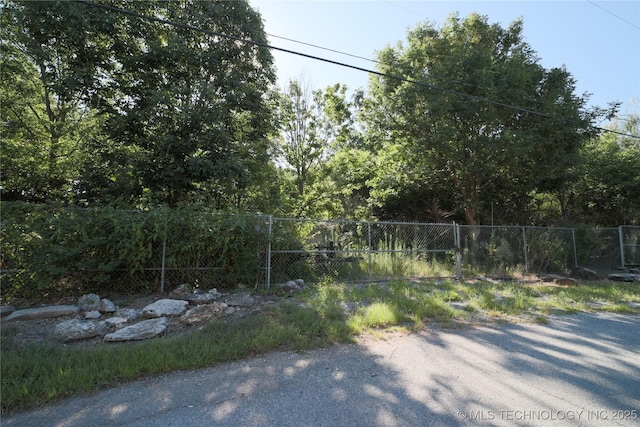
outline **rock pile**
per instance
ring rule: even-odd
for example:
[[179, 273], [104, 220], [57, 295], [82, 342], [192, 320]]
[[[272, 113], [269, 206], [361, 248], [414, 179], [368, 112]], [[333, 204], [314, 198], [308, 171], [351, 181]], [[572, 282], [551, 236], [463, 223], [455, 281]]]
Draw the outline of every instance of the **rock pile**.
[[[13, 311], [1, 319], [3, 324], [19, 321], [50, 319], [61, 319], [52, 325], [52, 335], [65, 343], [101, 337], [103, 342], [116, 342], [142, 340], [160, 335], [172, 324], [191, 326], [225, 316], [240, 316], [260, 310], [266, 305], [276, 303], [280, 298], [274, 295], [253, 295], [246, 291], [229, 294], [218, 293], [216, 289], [205, 292], [195, 290], [189, 285], [181, 285], [165, 298], [160, 299], [141, 308], [119, 308], [110, 300], [101, 298], [95, 294], [84, 295], [78, 299], [77, 305], [66, 305], [32, 308]], [[304, 288], [304, 281], [300, 279], [275, 286], [287, 293], [297, 292]], [[4, 316], [8, 310], [3, 310]]]

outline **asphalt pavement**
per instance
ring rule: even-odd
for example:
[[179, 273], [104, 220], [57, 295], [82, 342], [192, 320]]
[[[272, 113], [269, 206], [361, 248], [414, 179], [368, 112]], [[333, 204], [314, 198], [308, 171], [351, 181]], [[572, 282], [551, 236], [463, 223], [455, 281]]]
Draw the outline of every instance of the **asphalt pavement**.
[[383, 339], [363, 339], [357, 343], [304, 352], [278, 352], [202, 370], [179, 372], [125, 384], [90, 395], [68, 399], [53, 405], [4, 416], [0, 422], [1, 426], [180, 426], [456, 426], [460, 425], [513, 426], [640, 426], [640, 316], [600, 313], [550, 317], [548, 324], [503, 324], [495, 326], [470, 326], [459, 329], [430, 328], [415, 334], [388, 333]]

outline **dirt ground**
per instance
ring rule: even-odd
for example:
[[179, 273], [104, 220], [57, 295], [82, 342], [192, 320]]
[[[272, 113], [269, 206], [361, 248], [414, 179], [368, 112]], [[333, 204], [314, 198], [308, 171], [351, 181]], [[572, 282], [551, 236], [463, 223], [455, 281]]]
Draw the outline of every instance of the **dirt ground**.
[[[1, 343], [2, 347], [21, 346], [36, 342], [40, 343], [57, 342], [54, 332], [55, 326], [62, 321], [71, 319], [76, 316], [64, 316], [53, 318], [7, 322], [0, 322], [0, 330], [2, 338]], [[168, 296], [160, 294], [153, 294], [144, 296], [129, 296], [110, 299], [119, 308], [134, 308], [140, 310], [146, 306]], [[253, 295], [257, 302], [253, 307], [242, 308], [236, 307], [234, 313], [217, 320], [220, 321], [229, 322], [260, 312], [266, 300], [259, 296]], [[203, 326], [201, 325], [187, 325], [181, 322], [178, 317], [169, 317], [169, 324], [162, 336], [169, 337], [191, 332]], [[89, 348], [101, 345], [132, 345], [138, 341], [105, 344], [100, 336], [94, 338], [65, 343], [64, 346], [85, 347]], [[49, 305], [58, 305], [75, 304], [75, 301], [58, 301]], [[277, 303], [280, 298], [270, 297], [271, 304]]]

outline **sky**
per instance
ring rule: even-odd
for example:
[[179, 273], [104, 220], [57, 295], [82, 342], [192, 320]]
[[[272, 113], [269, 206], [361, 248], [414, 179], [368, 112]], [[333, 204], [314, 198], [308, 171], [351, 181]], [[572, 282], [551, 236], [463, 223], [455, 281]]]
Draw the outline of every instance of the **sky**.
[[[457, 12], [463, 18], [473, 12], [488, 16], [489, 23], [498, 23], [504, 27], [520, 17], [524, 23], [524, 39], [537, 54], [540, 64], [548, 69], [563, 66], [577, 79], [576, 94], [590, 93], [590, 105], [605, 107], [611, 101], [622, 101], [621, 115], [640, 112], [640, 0], [619, 1], [585, 0], [561, 1], [437, 1], [417, 0], [413, 1], [353, 0], [314, 1], [306, 0], [248, 0], [262, 16], [271, 45], [368, 69], [376, 69], [373, 62], [285, 40], [286, 38], [374, 60], [376, 52], [386, 47], [406, 40], [407, 30], [426, 20], [439, 28], [451, 13]], [[280, 87], [284, 86], [288, 80], [303, 78], [316, 90], [335, 83], [346, 84], [350, 89], [367, 88], [369, 73], [318, 61], [283, 52], [273, 51]]]

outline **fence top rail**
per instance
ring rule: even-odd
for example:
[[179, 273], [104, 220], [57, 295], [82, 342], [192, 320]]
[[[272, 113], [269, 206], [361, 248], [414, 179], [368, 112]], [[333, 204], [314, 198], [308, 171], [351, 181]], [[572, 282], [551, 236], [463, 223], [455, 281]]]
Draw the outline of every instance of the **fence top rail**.
[[412, 222], [403, 222], [381, 221], [350, 220], [338, 219], [318, 219], [296, 218], [273, 217], [272, 219], [275, 221], [292, 221], [303, 222], [326, 223], [340, 223], [363, 224], [370, 224], [393, 225], [407, 225], [430, 226], [442, 226], [451, 227], [455, 226], [455, 223], [434, 223]]
[[[502, 228], [505, 229], [531, 229], [554, 230], [579, 230], [582, 228], [574, 227], [559, 227], [551, 226], [547, 227], [543, 226], [533, 226], [511, 225], [468, 225], [460, 224], [459, 226], [462, 228], [475, 228], [498, 229]], [[598, 227], [587, 227], [593, 230], [612, 231], [619, 229], [616, 227], [606, 227], [602, 228]], [[640, 226], [622, 226], [625, 227], [631, 227], [640, 228]]]

